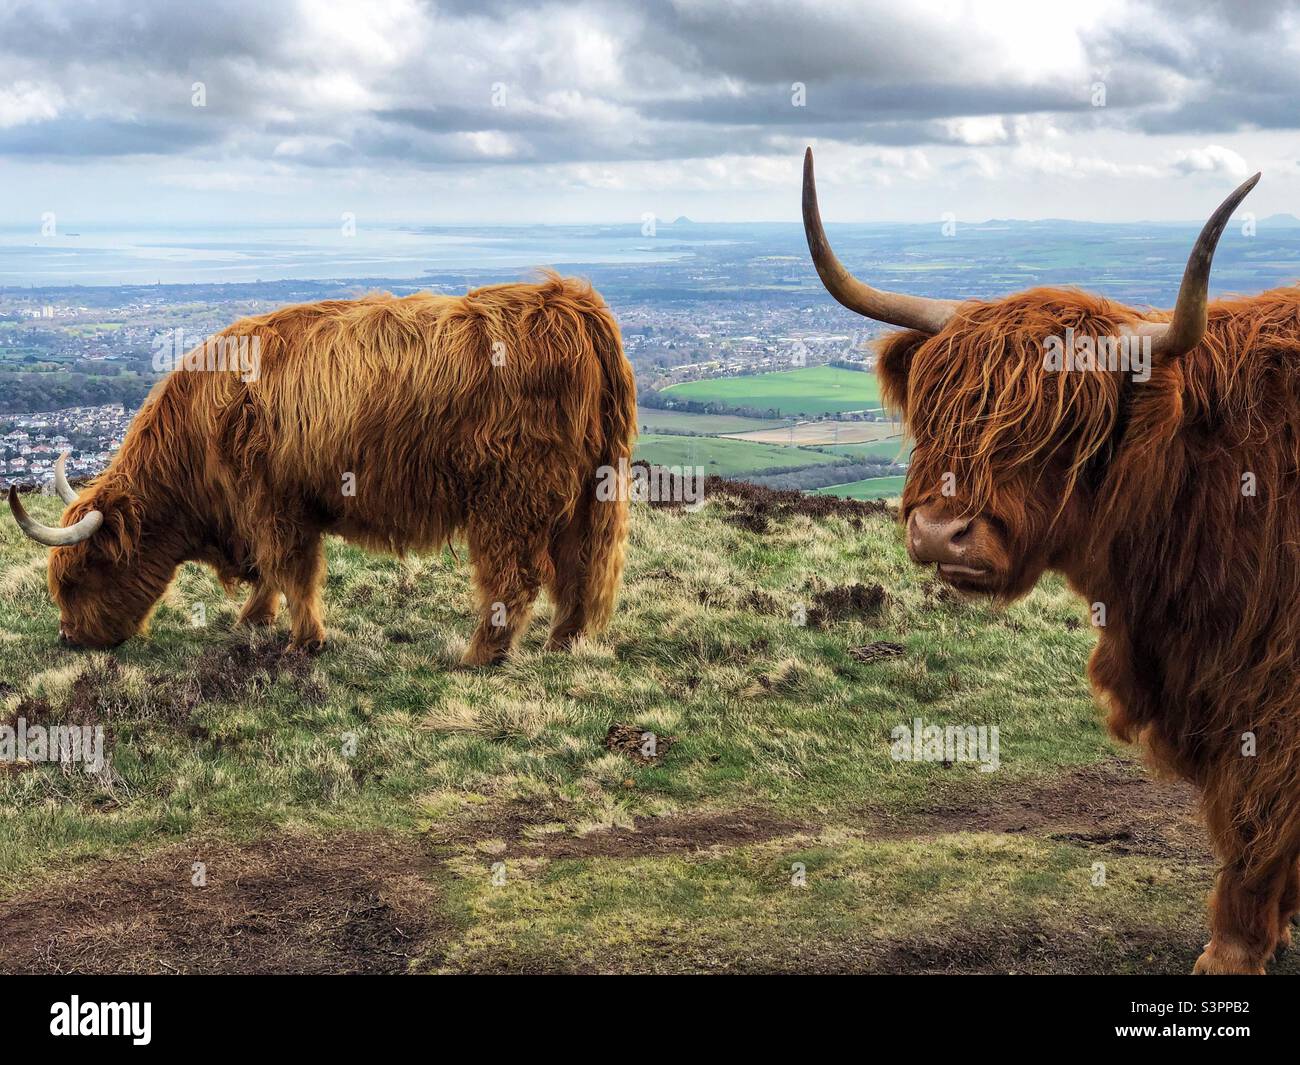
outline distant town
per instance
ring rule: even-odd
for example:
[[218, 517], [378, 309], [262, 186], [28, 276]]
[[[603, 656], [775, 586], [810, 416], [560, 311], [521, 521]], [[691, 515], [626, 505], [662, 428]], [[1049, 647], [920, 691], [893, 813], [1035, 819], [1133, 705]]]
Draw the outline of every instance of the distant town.
[[118, 403], [94, 407], [73, 407], [56, 411], [10, 417], [1, 423], [9, 429], [0, 436], [0, 488], [12, 483], [48, 484], [52, 479], [54, 463], [62, 452], [70, 452], [66, 470], [69, 478], [89, 478], [102, 471], [118, 448], [134, 413]]

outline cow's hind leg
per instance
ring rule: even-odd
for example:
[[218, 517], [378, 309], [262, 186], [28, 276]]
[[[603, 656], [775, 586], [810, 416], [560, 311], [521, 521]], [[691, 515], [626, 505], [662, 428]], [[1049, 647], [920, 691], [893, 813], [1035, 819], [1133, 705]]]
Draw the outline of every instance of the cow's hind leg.
[[469, 549], [478, 592], [480, 620], [462, 661], [465, 665], [476, 666], [497, 664], [506, 658], [519, 634], [527, 627], [536, 597], [542, 585], [551, 581], [554, 569], [549, 555], [545, 523], [541, 521], [493, 522], [471, 516], [468, 530]]
[[550, 552], [553, 563], [553, 575], [547, 589], [554, 604], [554, 614], [546, 646], [548, 650], [567, 650], [575, 639], [587, 631], [590, 596], [591, 568], [587, 514], [588, 503], [584, 499], [572, 519], [558, 529], [552, 538]]
[[610, 500], [598, 499], [594, 487], [589, 487], [578, 499], [572, 519], [557, 530], [552, 539], [550, 553], [554, 563], [554, 576], [548, 587], [555, 605], [555, 611], [547, 646], [547, 650], [565, 650], [581, 635], [599, 632], [609, 620], [622, 570], [627, 532], [627, 492], [623, 491]]

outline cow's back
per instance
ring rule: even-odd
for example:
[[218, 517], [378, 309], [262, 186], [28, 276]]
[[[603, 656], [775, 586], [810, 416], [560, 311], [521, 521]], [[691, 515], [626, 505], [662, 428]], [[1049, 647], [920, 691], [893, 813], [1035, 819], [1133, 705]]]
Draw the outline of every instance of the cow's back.
[[239, 414], [218, 419], [215, 442], [245, 474], [287, 500], [300, 500], [339, 532], [397, 548], [441, 543], [480, 498], [520, 496], [521, 490], [554, 498], [573, 498], [600, 444], [601, 342], [618, 328], [597, 295], [579, 282], [552, 276], [542, 283], [494, 286], [457, 297], [422, 294], [400, 298], [383, 295], [291, 307], [234, 324], [226, 333], [256, 340], [256, 378], [238, 386], [225, 374], [213, 401]]

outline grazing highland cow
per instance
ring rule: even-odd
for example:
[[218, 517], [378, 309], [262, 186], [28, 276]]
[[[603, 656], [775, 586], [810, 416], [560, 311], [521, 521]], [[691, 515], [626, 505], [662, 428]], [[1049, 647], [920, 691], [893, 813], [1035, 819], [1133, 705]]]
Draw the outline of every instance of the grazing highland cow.
[[387, 550], [437, 549], [464, 532], [480, 596], [480, 622], [464, 658], [469, 665], [499, 661], [526, 625], [539, 588], [546, 584], [556, 607], [548, 647], [562, 648], [608, 621], [620, 577], [627, 529], [627, 492], [610, 485], [628, 466], [636, 419], [634, 380], [612, 315], [591, 287], [552, 275], [538, 284], [495, 285], [455, 297], [422, 294], [398, 299], [384, 295], [295, 306], [237, 323], [222, 334], [257, 353], [257, 374], [248, 375], [246, 362], [222, 370], [177, 368], [147, 398], [111, 465], [77, 497], [58, 468], [55, 485], [69, 507], [59, 529], [31, 519], [11, 487], [9, 505], [27, 535], [51, 548], [48, 585], [61, 613], [61, 639], [80, 646], [111, 647], [136, 634], [184, 560], [210, 563], [228, 587], [244, 581], [253, 587], [239, 620], [260, 625], [274, 621], [281, 593], [287, 598], [294, 646], [314, 649], [324, 641], [320, 596], [324, 572], [323, 533]]
[[[1239, 187], [1212, 216], [1194, 247], [1172, 313], [1145, 313], [1075, 290], [1036, 289], [992, 302], [934, 300], [876, 290], [852, 277], [831, 252], [819, 218], [810, 150], [805, 160], [803, 212], [812, 259], [829, 293], [852, 311], [906, 329], [883, 339], [877, 367], [887, 401], [902, 413], [916, 443], [901, 504], [909, 555], [958, 589], [1009, 600], [1027, 593], [1046, 569], [1058, 570], [1093, 607], [1100, 626], [1089, 677], [1110, 707], [1109, 727], [1118, 738], [1144, 742], [1153, 761], [1200, 786], [1209, 833], [1222, 864], [1211, 906], [1211, 939], [1194, 967], [1199, 973], [1257, 973], [1290, 935], [1289, 924], [1300, 905], [1300, 399], [1300, 288], [1207, 304], [1208, 274], [1217, 238], [1259, 175]], [[1081, 358], [1062, 364], [1062, 349]]]

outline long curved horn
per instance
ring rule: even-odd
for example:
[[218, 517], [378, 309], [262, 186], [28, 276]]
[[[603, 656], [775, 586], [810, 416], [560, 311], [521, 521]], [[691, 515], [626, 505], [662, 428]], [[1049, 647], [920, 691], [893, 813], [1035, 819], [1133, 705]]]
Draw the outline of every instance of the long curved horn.
[[8, 496], [9, 506], [17, 523], [26, 535], [35, 541], [48, 547], [68, 546], [85, 541], [99, 529], [103, 521], [103, 515], [99, 510], [92, 510], [71, 526], [63, 527], [48, 526], [36, 521], [27, 513], [20, 500], [16, 485], [10, 485]]
[[1257, 172], [1227, 197], [1205, 224], [1190, 254], [1180, 287], [1172, 319], [1169, 323], [1145, 323], [1132, 328], [1131, 335], [1152, 337], [1152, 357], [1176, 358], [1197, 346], [1204, 336], [1208, 321], [1208, 284], [1213, 256], [1222, 233], [1235, 210], [1259, 181], [1261, 174]]
[[65, 472], [65, 462], [71, 452], [65, 451], [57, 459], [54, 470], [54, 486], [57, 493], [65, 505], [70, 505], [78, 500], [78, 495], [68, 483]]
[[959, 306], [961, 301], [913, 296], [876, 289], [854, 278], [838, 259], [831, 249], [821, 221], [815, 186], [812, 147], [806, 150], [804, 165], [802, 207], [805, 231], [812, 260], [825, 287], [834, 298], [849, 309], [867, 317], [893, 325], [933, 334], [941, 330]]

